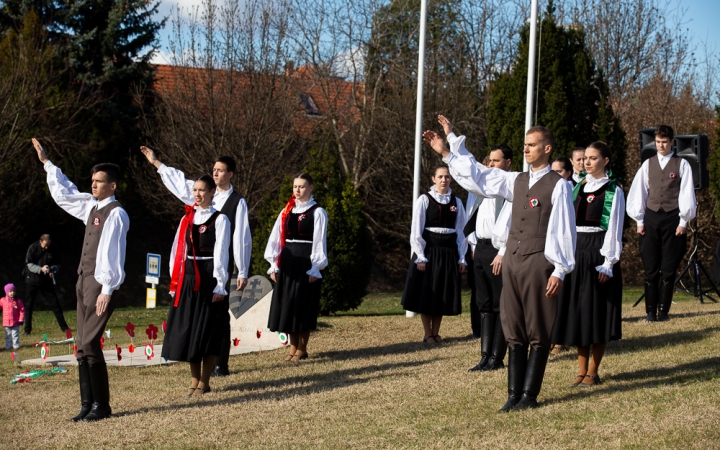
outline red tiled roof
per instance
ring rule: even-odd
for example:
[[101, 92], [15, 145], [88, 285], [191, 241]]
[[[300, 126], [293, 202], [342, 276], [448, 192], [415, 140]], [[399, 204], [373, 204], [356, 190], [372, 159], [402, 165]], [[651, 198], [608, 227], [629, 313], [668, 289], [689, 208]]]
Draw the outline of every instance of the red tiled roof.
[[[296, 104], [297, 110], [292, 120], [294, 129], [301, 137], [309, 137], [316, 128], [322, 124], [335, 126], [343, 132], [359, 119], [358, 105], [364, 93], [364, 85], [359, 82], [351, 82], [338, 78], [321, 78], [311, 67], [302, 66], [290, 74], [253, 74], [242, 72], [229, 72], [225, 70], [208, 70], [201, 68], [165, 65], [155, 65], [156, 75], [152, 88], [160, 99], [173, 93], [181, 93], [188, 96], [204, 98], [206, 89], [222, 90], [223, 94], [229, 93], [237, 93], [238, 97], [263, 90], [273, 91], [278, 102], [283, 98]], [[301, 95], [309, 95], [317, 107], [319, 114], [308, 113], [301, 99]], [[227, 88], [228, 81], [234, 86]]]

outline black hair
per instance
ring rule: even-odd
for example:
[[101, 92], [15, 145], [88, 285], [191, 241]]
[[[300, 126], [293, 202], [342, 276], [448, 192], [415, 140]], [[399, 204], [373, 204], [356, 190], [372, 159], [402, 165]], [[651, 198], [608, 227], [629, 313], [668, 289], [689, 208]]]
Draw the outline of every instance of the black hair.
[[674, 137], [674, 133], [673, 128], [667, 125], [660, 125], [655, 131], [655, 137], [666, 138], [672, 141]]
[[585, 147], [577, 146], [578, 147], [574, 147], [571, 151], [571, 155], [572, 155], [576, 152], [580, 152], [580, 151], [584, 152], [586, 149]]
[[302, 179], [307, 181], [309, 185], [314, 185], [314, 182], [312, 176], [305, 172], [303, 172], [296, 174], [293, 179]]
[[217, 158], [215, 162], [219, 162], [225, 164], [226, 168], [226, 171], [234, 173], [236, 172], [236, 163], [234, 159], [232, 157], [228, 156], [219, 156], [221, 157]]
[[439, 169], [447, 169], [449, 174], [449, 167], [448, 165], [444, 163], [440, 163], [433, 168], [433, 174], [432, 176], [434, 177]]
[[562, 164], [563, 170], [573, 173], [573, 168], [571, 160], [567, 157], [565, 156], [561, 156], [553, 160], [551, 164], [557, 162], [561, 164]]
[[206, 187], [209, 190], [213, 190], [217, 188], [216, 184], [214, 180], [210, 175], [204, 174], [200, 176], [194, 181], [201, 181], [205, 183]]
[[607, 166], [606, 164], [606, 169], [609, 169], [612, 162], [612, 155], [608, 144], [602, 141], [597, 141], [590, 144], [587, 148], [588, 149], [592, 148], [600, 152], [602, 158], [606, 158], [609, 160]]
[[551, 130], [543, 126], [534, 126], [529, 128], [525, 135], [529, 135], [534, 133], [538, 133], [541, 135], [541, 139], [544, 145], [550, 145], [554, 150], [555, 145], [555, 141], [554, 136]]
[[513, 156], [513, 152], [512, 150], [508, 145], [504, 144], [498, 144], [491, 147], [491, 152], [494, 151], [500, 150], [503, 154], [503, 158], [508, 160], [512, 160]]
[[120, 169], [118, 165], [111, 163], [100, 163], [93, 166], [91, 170], [91, 176], [98, 172], [104, 172], [106, 175], [107, 182], [111, 183], [115, 182], [115, 183], [119, 180]]
[[47, 234], [42, 234], [40, 237], [40, 241], [49, 242], [51, 242], [51, 238], [50, 234], [45, 233]]

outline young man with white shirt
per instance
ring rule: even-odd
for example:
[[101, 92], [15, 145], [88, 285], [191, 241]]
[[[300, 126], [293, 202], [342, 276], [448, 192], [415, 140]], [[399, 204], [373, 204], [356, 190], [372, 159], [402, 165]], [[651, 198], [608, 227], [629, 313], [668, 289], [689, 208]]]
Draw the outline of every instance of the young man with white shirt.
[[537, 398], [541, 387], [549, 352], [551, 334], [557, 311], [557, 295], [560, 291], [565, 274], [573, 271], [576, 236], [574, 211], [569, 183], [551, 170], [548, 162], [554, 146], [554, 138], [551, 131], [544, 127], [535, 126], [529, 129], [525, 137], [524, 153], [526, 162], [530, 165], [530, 172], [518, 173], [486, 168], [476, 162], [464, 146], [465, 136], [448, 135], [451, 150], [447, 149], [442, 139], [434, 131], [426, 131], [422, 136], [450, 167], [451, 175], [460, 185], [475, 195], [495, 198], [500, 197], [512, 202], [512, 217], [506, 240], [507, 250], [503, 258], [503, 289], [500, 302], [501, 325], [508, 345], [508, 400], [499, 413], [538, 407]]
[[646, 321], [651, 322], [668, 320], [673, 294], [677, 269], [684, 255], [687, 243], [686, 226], [696, 215], [696, 200], [694, 189], [692, 170], [688, 162], [673, 154], [674, 131], [670, 126], [662, 125], [655, 130], [655, 140], [657, 154], [643, 162], [633, 181], [627, 200], [627, 214], [636, 221], [640, 252], [644, 268], [646, 317]]
[[114, 197], [120, 169], [115, 165], [107, 163], [95, 165], [92, 170], [92, 194], [81, 193], [49, 159], [37, 139], [31, 139], [47, 174], [47, 183], [53, 200], [64, 210], [86, 224], [82, 253], [78, 270], [79, 278], [76, 287], [77, 301], [77, 329], [75, 337], [81, 398], [81, 412], [70, 420], [76, 422], [81, 420], [87, 422], [100, 420], [110, 416], [108, 373], [100, 341], [108, 321], [117, 303], [117, 297], [113, 295], [125, 279], [124, 267], [126, 248], [126, 237], [129, 227], [128, 215]]
[[[476, 303], [481, 315], [481, 358], [478, 364], [468, 370], [469, 372], [498, 370], [504, 368], [503, 362], [507, 348], [500, 320], [500, 298], [502, 290], [502, 277], [501, 273], [502, 259], [505, 249], [504, 245], [498, 250], [493, 244], [493, 229], [505, 203], [505, 198], [486, 199], [481, 196], [476, 202], [472, 216], [468, 223], [472, 225], [472, 232], [468, 236], [468, 242], [472, 248], [474, 276], [476, 295], [471, 301]], [[488, 167], [509, 171], [512, 163], [512, 151], [507, 145], [496, 145], [491, 148]], [[445, 118], [445, 123], [441, 122], [447, 135], [453, 132], [450, 123]]]
[[[238, 271], [236, 290], [241, 291], [246, 287], [248, 279], [252, 248], [252, 240], [249, 226], [247, 202], [234, 188], [231, 181], [236, 171], [236, 163], [230, 156], [221, 156], [215, 162], [212, 170], [213, 178], [217, 186], [212, 205], [217, 210], [229, 218], [231, 226], [231, 236], [230, 251]], [[194, 205], [193, 191], [194, 181], [185, 178], [185, 174], [180, 170], [167, 166], [157, 159], [154, 151], [142, 145], [141, 150], [149, 162], [157, 168], [163, 182], [170, 192], [188, 205]], [[216, 360], [213, 376], [229, 376], [228, 362], [230, 350], [229, 314], [226, 333], [227, 337], [223, 342], [223, 346]], [[228, 267], [228, 272], [233, 273], [232, 267]], [[230, 277], [226, 288], [229, 292]], [[229, 305], [229, 298], [225, 298], [225, 302]]]

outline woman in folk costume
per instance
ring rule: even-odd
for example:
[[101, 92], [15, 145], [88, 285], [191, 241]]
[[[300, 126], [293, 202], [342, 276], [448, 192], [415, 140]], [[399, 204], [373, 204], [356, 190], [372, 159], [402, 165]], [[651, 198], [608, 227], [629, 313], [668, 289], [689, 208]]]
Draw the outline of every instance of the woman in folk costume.
[[437, 343], [441, 341], [439, 330], [443, 316], [460, 314], [462, 309], [460, 294], [461, 281], [460, 274], [465, 271], [466, 263], [465, 258], [467, 243], [463, 230], [466, 219], [462, 201], [454, 196], [449, 186], [451, 179], [447, 165], [441, 164], [434, 169], [432, 180], [434, 185], [429, 192], [417, 198], [412, 221], [410, 241], [413, 253], [402, 298], [402, 304], [405, 310], [420, 313], [424, 331], [424, 343]]
[[285, 361], [297, 362], [308, 357], [307, 348], [310, 331], [317, 329], [317, 319], [320, 309], [321, 281], [322, 277], [320, 271], [328, 265], [326, 240], [328, 219], [326, 211], [317, 205], [312, 196], [313, 180], [311, 176], [302, 172], [293, 179], [293, 195], [277, 218], [265, 250], [264, 257], [271, 265], [268, 272], [275, 285], [269, 315], [268, 326], [270, 330], [289, 334], [290, 349]]
[[610, 148], [603, 142], [594, 142], [585, 150], [585, 167], [587, 174], [575, 187], [573, 193], [577, 232], [576, 263], [575, 270], [566, 277], [559, 299], [558, 313], [553, 332], [553, 342], [567, 346], [578, 346], [579, 373], [571, 385], [585, 387], [601, 383], [598, 370], [608, 342], [621, 339], [622, 276], [619, 261], [622, 248], [622, 236], [625, 208], [624, 194], [608, 169], [611, 156]]
[[222, 327], [229, 327], [227, 294], [225, 287], [228, 276], [227, 266], [229, 257], [230, 225], [227, 217], [211, 207], [216, 185], [210, 175], [203, 175], [195, 181], [193, 193], [196, 205], [186, 207], [186, 213], [181, 221], [173, 245], [170, 261], [171, 281], [170, 292], [175, 298], [168, 315], [167, 330], [162, 351], [162, 357], [174, 361], [186, 361], [190, 363], [191, 381], [189, 396], [196, 396], [210, 392], [209, 379], [224, 336], [230, 334]]

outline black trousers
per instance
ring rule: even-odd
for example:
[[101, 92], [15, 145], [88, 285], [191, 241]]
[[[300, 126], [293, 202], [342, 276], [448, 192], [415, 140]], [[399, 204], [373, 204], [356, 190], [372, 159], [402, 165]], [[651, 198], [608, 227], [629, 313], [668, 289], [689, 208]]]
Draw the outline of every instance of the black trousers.
[[476, 294], [475, 299], [478, 310], [482, 313], [493, 313], [498, 314], [500, 311], [500, 298], [503, 286], [502, 275], [493, 275], [491, 264], [498, 252], [491, 243], [487, 242], [479, 241], [476, 247], [474, 255], [474, 270], [476, 289]]
[[481, 323], [480, 312], [475, 301], [476, 297], [476, 287], [474, 269], [473, 271], [474, 264], [473, 253], [469, 246], [466, 255], [467, 268], [466, 272], [468, 285], [471, 291], [470, 304], [470, 309], [471, 327], [473, 335], [479, 336], [481, 332]]
[[38, 284], [26, 283], [26, 295], [24, 299], [25, 311], [24, 331], [29, 334], [32, 330], [32, 316], [36, 300], [38, 293], [42, 294], [46, 301], [50, 306], [61, 329], [66, 330], [68, 326], [65, 320], [61, 306], [53, 285], [48, 283]]
[[662, 211], [656, 212], [646, 208], [644, 219], [645, 236], [639, 236], [639, 248], [644, 268], [646, 283], [658, 283], [661, 277], [665, 282], [674, 283], [677, 270], [685, 253], [687, 245], [687, 235], [675, 236], [676, 230], [679, 224], [679, 209], [666, 212]]

